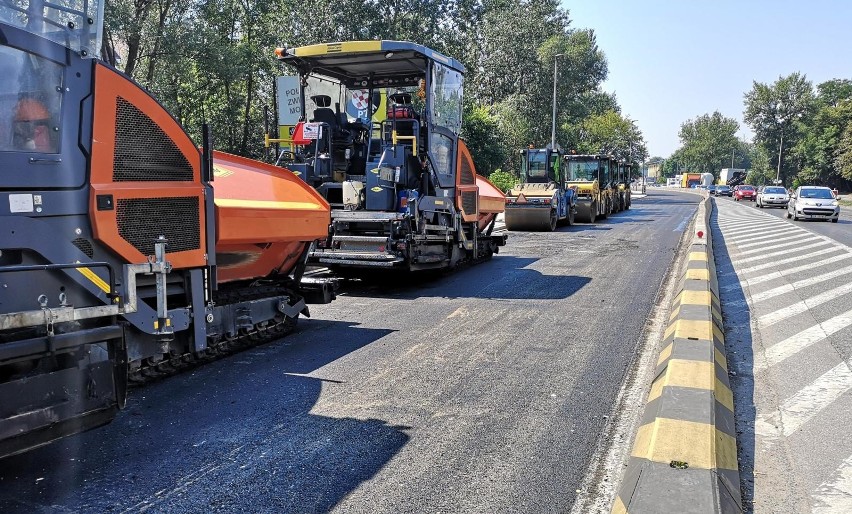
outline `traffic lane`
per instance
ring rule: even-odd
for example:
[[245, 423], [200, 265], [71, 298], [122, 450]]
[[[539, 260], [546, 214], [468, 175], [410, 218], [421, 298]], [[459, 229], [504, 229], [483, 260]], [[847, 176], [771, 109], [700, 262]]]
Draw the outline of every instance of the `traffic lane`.
[[[668, 197], [669, 202], [656, 198], [596, 225], [579, 225], [550, 234], [510, 233], [510, 244], [488, 264], [448, 278], [435, 292], [417, 290], [403, 297], [408, 301], [422, 302], [423, 298], [461, 298], [465, 303], [445, 308], [446, 318], [434, 329], [432, 316], [423, 321], [432, 341], [415, 344], [380, 382], [360, 392], [365, 404], [352, 403], [357, 416], [371, 415], [413, 428], [410, 441], [372, 481], [363, 484], [339, 505], [339, 512], [353, 511], [380, 498], [376, 511], [556, 511], [569, 509], [631, 358], [652, 301], [681, 233], [675, 230], [694, 212], [697, 198]], [[556, 286], [550, 293], [545, 290], [558, 277], [586, 277], [589, 282], [580, 289]], [[417, 411], [404, 404], [382, 405], [399, 396], [419, 398]], [[539, 291], [533, 299], [518, 299], [531, 290]], [[375, 413], [400, 410], [400, 418]], [[654, 266], [646, 276], [636, 276], [637, 270]], [[513, 263], [533, 261], [522, 268]], [[456, 340], [446, 339], [452, 333], [460, 334]]]
[[[758, 209], [755, 203], [750, 201], [742, 202], [743, 201], [734, 203], [747, 205], [754, 208], [759, 211], [784, 219], [791, 224], [800, 225], [804, 228], [833, 239], [844, 244], [852, 246], [852, 212], [852, 208], [845, 206], [841, 206], [841, 213], [838, 223], [832, 223], [822, 220], [801, 220], [796, 222], [786, 219], [786, 214], [787, 210], [784, 208], [766, 208]], [[734, 201], [729, 198], [720, 197], [715, 201]]]
[[[852, 398], [847, 392], [852, 387], [847, 364], [852, 355], [852, 319], [849, 314], [852, 303], [852, 289], [844, 278], [852, 271], [852, 248], [809, 230], [808, 223], [790, 223], [785, 219], [772, 216], [750, 206], [720, 202], [715, 218], [717, 268], [720, 289], [737, 416], [743, 492], [747, 503], [753, 498], [756, 509], [769, 511], [810, 512], [812, 506], [820, 506], [819, 512], [844, 512], [844, 477], [852, 457], [852, 432], [844, 429]], [[761, 231], [773, 234], [760, 238], [754, 234]]]
[[127, 408], [113, 424], [3, 462], [0, 472], [0, 507], [3, 511], [68, 510], [99, 511], [149, 510], [177, 512], [252, 510], [291, 511], [362, 511], [407, 512], [428, 510], [535, 511], [570, 508], [629, 363], [651, 305], [683, 229], [700, 198], [690, 195], [656, 194], [634, 203], [632, 209], [595, 225], [578, 225], [551, 234], [511, 233], [509, 245], [491, 261], [431, 280], [412, 278], [362, 284], [348, 283], [337, 302], [313, 308], [314, 319], [302, 321], [299, 332], [278, 342], [251, 350], [132, 392]]

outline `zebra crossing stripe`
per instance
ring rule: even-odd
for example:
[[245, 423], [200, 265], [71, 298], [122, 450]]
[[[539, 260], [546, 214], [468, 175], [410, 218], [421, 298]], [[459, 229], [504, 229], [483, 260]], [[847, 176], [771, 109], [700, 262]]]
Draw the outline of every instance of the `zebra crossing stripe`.
[[821, 411], [829, 406], [841, 396], [852, 388], [852, 372], [848, 364], [844, 361], [827, 372], [789, 398], [783, 401], [778, 410], [763, 418], [765, 421], [778, 427], [784, 436], [790, 436], [812, 419]]
[[794, 256], [789, 258], [762, 264], [744, 268], [735, 271], [739, 274], [744, 273], [748, 273], [765, 269], [785, 264], [796, 262], [800, 262], [805, 257], [801, 256]]
[[830, 244], [824, 241], [820, 241], [809, 245], [799, 246], [795, 246], [791, 249], [774, 252], [738, 259], [732, 260], [733, 264], [742, 264], [779, 256], [786, 255], [795, 252], [799, 252], [822, 247]]
[[802, 313], [849, 293], [852, 292], [852, 282], [850, 282], [838, 287], [811, 297], [781, 309], [772, 312], [763, 316], [758, 317], [758, 324], [762, 329], [783, 320]]
[[744, 279], [737, 283], [724, 286], [720, 290], [727, 292], [752, 286], [765, 282], [804, 271], [819, 268], [819, 267], [835, 263], [852, 258], [852, 254], [843, 254], [834, 256], [812, 263], [808, 263], [792, 268], [773, 272]]
[[812, 496], [812, 514], [846, 514], [852, 511], [852, 455], [844, 461], [839, 466], [829, 481], [824, 482], [818, 486]]
[[[800, 242], [812, 241], [820, 239], [812, 235], [804, 234], [776, 240], [773, 245], [765, 246], [767, 242], [756, 243], [747, 245], [738, 245], [739, 252], [737, 256], [743, 256], [762, 253], [770, 250], [774, 250], [780, 248], [791, 248], [795, 249], [796, 245]], [[752, 248], [748, 250], [742, 251], [746, 248]]]
[[790, 283], [759, 293], [751, 295], [751, 299], [754, 304], [776, 296], [790, 292], [805, 287], [818, 284], [832, 279], [841, 276], [852, 273], [852, 266], [847, 267], [838, 269], [831, 272], [819, 275], [815, 277], [801, 280], [796, 282]]
[[780, 363], [803, 350], [821, 341], [852, 324], [852, 310], [811, 327], [767, 348], [765, 352], [765, 359], [755, 362], [755, 368], [767, 368]]
[[730, 237], [726, 237], [726, 240], [729, 240], [735, 243], [737, 242], [750, 240], [756, 237], [762, 237], [791, 232], [791, 228], [786, 226], [781, 227], [762, 227], [747, 231], [735, 231]]

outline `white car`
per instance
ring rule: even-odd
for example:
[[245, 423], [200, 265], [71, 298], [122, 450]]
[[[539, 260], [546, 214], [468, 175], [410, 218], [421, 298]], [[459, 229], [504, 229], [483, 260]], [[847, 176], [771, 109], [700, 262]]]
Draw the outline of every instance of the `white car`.
[[790, 198], [785, 188], [776, 186], [765, 186], [759, 190], [756, 199], [756, 205], [758, 208], [771, 207], [776, 207], [787, 208]]
[[834, 223], [838, 222], [840, 211], [840, 206], [831, 189], [826, 187], [808, 186], [802, 186], [797, 189], [790, 199], [787, 209], [787, 219], [791, 218], [795, 221], [802, 219], [822, 219], [829, 220]]

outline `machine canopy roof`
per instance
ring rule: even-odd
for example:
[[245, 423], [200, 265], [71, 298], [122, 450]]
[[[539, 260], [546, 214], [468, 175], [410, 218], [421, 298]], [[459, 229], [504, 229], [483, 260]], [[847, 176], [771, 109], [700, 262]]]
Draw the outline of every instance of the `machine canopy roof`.
[[416, 85], [420, 79], [424, 78], [428, 68], [428, 61], [433, 60], [464, 74], [465, 68], [457, 60], [443, 55], [424, 46], [409, 42], [372, 40], [374, 41], [359, 41], [328, 43], [286, 49], [284, 53], [279, 53], [280, 60], [297, 68], [300, 73], [312, 73], [338, 80], [349, 88], [387, 87]]

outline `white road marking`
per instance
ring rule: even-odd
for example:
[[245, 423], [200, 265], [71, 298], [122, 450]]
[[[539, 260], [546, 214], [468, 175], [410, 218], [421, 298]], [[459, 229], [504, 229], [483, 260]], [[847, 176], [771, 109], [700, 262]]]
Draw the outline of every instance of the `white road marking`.
[[812, 514], [846, 514], [852, 511], [852, 456], [850, 456], [838, 467], [829, 481], [824, 482], [818, 486], [812, 495]]
[[852, 388], [852, 371], [845, 360], [821, 376], [789, 398], [783, 401], [777, 410], [770, 414], [761, 418], [764, 422], [779, 428], [778, 432], [788, 437], [797, 431], [821, 411], [829, 406], [841, 396]]
[[[760, 255], [757, 255], [740, 259], [734, 259], [731, 261], [735, 264], [742, 264], [779, 256], [788, 255], [792, 253], [804, 251], [825, 246], [831, 244], [824, 241], [821, 241], [802, 246], [792, 245], [792, 248]], [[805, 259], [806, 256], [799, 256]]]
[[779, 234], [790, 233], [791, 229], [788, 227], [777, 228], [767, 229], [763, 228], [755, 231], [750, 231], [746, 233], [737, 231], [738, 232], [733, 233], [731, 237], [726, 237], [725, 239], [735, 243], [752, 240], [757, 237], [761, 237], [763, 238]]
[[796, 262], [800, 262], [807, 257], [799, 255], [788, 258], [744, 268], [736, 270], [738, 274], [745, 273], [750, 273], [773, 267]]
[[852, 266], [838, 269], [825, 274], [821, 274], [815, 277], [803, 279], [796, 282], [785, 284], [781, 286], [751, 295], [751, 302], [758, 303], [773, 297], [793, 291], [802, 288], [818, 284], [832, 279], [841, 276], [852, 273]]
[[[738, 245], [739, 252], [737, 256], [742, 256], [756, 254], [770, 250], [781, 248], [795, 248], [798, 243], [820, 239], [810, 234], [803, 234], [777, 239], [774, 241], [757, 243], [746, 245]], [[743, 252], [744, 248], [754, 248]], [[759, 248], [752, 247], [759, 246]]]
[[790, 357], [852, 324], [852, 310], [847, 312], [798, 333], [786, 339], [767, 348], [765, 352], [765, 360], [755, 362], [755, 368], [765, 368], [773, 366], [785, 360]]
[[755, 285], [772, 280], [804, 271], [815, 269], [827, 265], [835, 263], [852, 258], [852, 254], [843, 254], [834, 256], [812, 263], [807, 263], [796, 267], [769, 273], [748, 278], [743, 280], [738, 283], [731, 284], [721, 287], [721, 291], [731, 291]]
[[[784, 234], [770, 234], [772, 235], [758, 236], [747, 239], [745, 243], [734, 243], [737, 249], [753, 247], [757, 245], [764, 245], [780, 239]], [[808, 234], [802, 230], [800, 233], [792, 232], [788, 232], [789, 236], [787, 237], [798, 237], [804, 234]]]
[[758, 324], [760, 328], [764, 328], [791, 317], [808, 311], [830, 301], [834, 300], [846, 294], [852, 292], [852, 281], [838, 287], [808, 298], [804, 300], [762, 316], [758, 317]]

